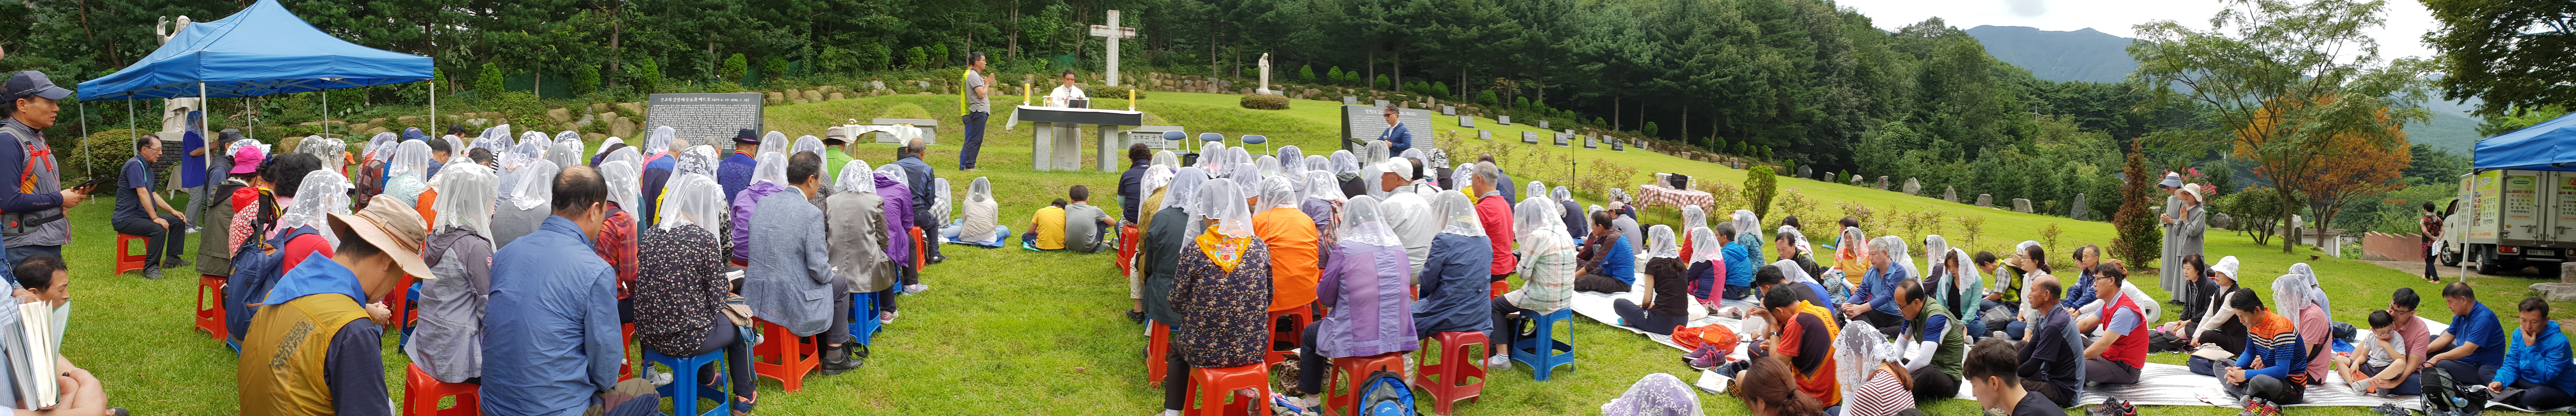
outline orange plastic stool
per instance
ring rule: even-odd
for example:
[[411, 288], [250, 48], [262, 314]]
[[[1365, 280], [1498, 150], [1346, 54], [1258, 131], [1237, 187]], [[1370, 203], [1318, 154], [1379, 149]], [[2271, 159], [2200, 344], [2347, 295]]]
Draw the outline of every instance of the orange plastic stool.
[[[634, 342], [632, 338], [636, 330], [633, 323], [626, 323], [622, 325], [622, 350], [633, 351]], [[633, 366], [629, 365], [621, 365], [619, 368], [619, 381], [634, 378], [632, 375]]]
[[119, 233], [116, 242], [115, 274], [121, 274], [125, 272], [144, 268], [149, 261], [149, 256], [153, 253], [146, 253], [139, 255], [131, 254], [129, 240], [144, 240], [148, 242], [147, 237]]
[[1431, 339], [1438, 342], [1439, 362], [1434, 363], [1431, 354], [1434, 350], [1428, 347], [1421, 351], [1425, 355], [1419, 360], [1413, 384], [1428, 391], [1434, 404], [1435, 414], [1447, 416], [1455, 402], [1477, 398], [1487, 378], [1485, 369], [1480, 364], [1482, 355], [1470, 354], [1468, 347], [1481, 346], [1489, 350], [1492, 346], [1483, 332], [1467, 331], [1446, 331], [1436, 333]]
[[[1270, 394], [1266, 365], [1256, 364], [1236, 367], [1208, 369], [1198, 368], [1191, 369], [1190, 382], [1196, 389], [1198, 403], [1188, 413], [1199, 416], [1242, 415], [1268, 415], [1270, 407], [1266, 403]], [[1239, 390], [1254, 390], [1254, 396], [1247, 398], [1237, 398], [1235, 392]], [[1225, 403], [1230, 398], [1239, 399], [1231, 404]]]
[[1148, 370], [1148, 387], [1158, 386], [1169, 375], [1166, 366], [1171, 346], [1171, 332], [1172, 328], [1158, 321], [1150, 321], [1149, 330], [1149, 342], [1146, 354], [1145, 364]]
[[404, 274], [396, 285], [397, 290], [387, 295], [382, 301], [397, 319], [389, 326], [384, 329], [389, 333], [400, 334], [403, 329], [409, 326], [412, 318], [416, 317], [415, 311], [409, 310], [409, 300], [400, 288], [407, 288], [422, 280], [408, 274]]
[[228, 276], [201, 274], [195, 309], [195, 325], [198, 330], [205, 331], [214, 339], [220, 341], [228, 339], [228, 327], [225, 322], [226, 310], [220, 303], [223, 296], [222, 289], [228, 280]]
[[779, 380], [786, 392], [794, 392], [802, 390], [802, 378], [819, 366], [819, 346], [809, 338], [795, 336], [784, 327], [755, 317], [755, 324], [761, 326], [763, 342], [753, 347], [755, 374]]
[[1509, 288], [1505, 281], [1495, 281], [1491, 283], [1489, 291], [1489, 299], [1498, 297], [1503, 294], [1508, 292]]
[[1401, 374], [1404, 369], [1403, 352], [1391, 352], [1372, 356], [1333, 358], [1332, 373], [1326, 373], [1324, 391], [1326, 398], [1321, 414], [1328, 416], [1353, 415], [1359, 414], [1356, 409], [1361, 381], [1377, 370]]
[[[403, 416], [479, 416], [479, 385], [467, 383], [443, 383], [429, 376], [418, 363], [408, 364], [407, 381], [403, 387], [404, 397]], [[440, 399], [450, 396], [456, 397], [456, 406], [446, 409], [438, 409]]]
[[[1274, 364], [1284, 361], [1295, 352], [1294, 346], [1288, 350], [1277, 350], [1279, 343], [1283, 341], [1293, 344], [1301, 343], [1305, 325], [1312, 322], [1311, 307], [1304, 305], [1284, 310], [1270, 312], [1267, 321], [1271, 327], [1268, 348], [1271, 350], [1264, 355], [1264, 364]], [[1291, 326], [1284, 328], [1278, 327], [1279, 319], [1288, 316], [1298, 317]]]

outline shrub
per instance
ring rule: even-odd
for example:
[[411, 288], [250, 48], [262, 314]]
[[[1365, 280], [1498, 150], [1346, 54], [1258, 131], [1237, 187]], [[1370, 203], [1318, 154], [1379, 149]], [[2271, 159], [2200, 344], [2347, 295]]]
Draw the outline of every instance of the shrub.
[[1654, 122], [1646, 122], [1642, 128], [1641, 132], [1644, 136], [1653, 137], [1658, 137], [1659, 130], [1658, 125]]
[[1498, 96], [1495, 91], [1489, 90], [1478, 92], [1475, 99], [1475, 103], [1482, 105], [1492, 105], [1497, 104]]
[[[1587, 169], [1583, 169], [1581, 176], [1575, 178], [1575, 186], [1569, 189], [1606, 194], [1608, 189], [1625, 187], [1640, 172], [1637, 168], [1597, 158], [1584, 164]], [[1535, 145], [1527, 148], [1536, 149]]]
[[1715, 180], [1694, 180], [1694, 189], [1710, 194], [1712, 198], [1711, 211], [1726, 210], [1730, 212], [1737, 207], [1745, 207], [1742, 190], [1733, 184]]
[[[2039, 241], [2046, 250], [2051, 253], [2061, 253], [2058, 247], [2059, 237], [2064, 232], [2057, 222], [2052, 222], [2038, 229], [2040, 236]], [[2141, 266], [2138, 262], [2137, 257], [2129, 258], [2131, 267]]]
[[1754, 165], [1747, 172], [1744, 188], [1745, 201], [1757, 217], [1768, 217], [1767, 212], [1771, 203], [1776, 195], [1777, 176], [1772, 172], [1772, 167], [1765, 165]]
[[1782, 193], [1778, 200], [1780, 215], [1771, 218], [1773, 225], [1780, 225], [1789, 217], [1798, 217], [1803, 223], [1813, 225], [1818, 224], [1830, 224], [1830, 222], [1817, 217], [1816, 206], [1806, 199], [1801, 193], [1799, 188], [1789, 188]]
[[1302, 83], [1315, 83], [1317, 75], [1310, 65], [1300, 67], [1296, 74], [1296, 81]]
[[496, 64], [487, 62], [482, 67], [475, 82], [472, 84], [478, 96], [487, 98], [504, 89], [503, 82], [505, 76]]
[[570, 75], [570, 92], [576, 96], [587, 95], [598, 91], [601, 84], [600, 67], [593, 65], [577, 65]]
[[1086, 96], [1093, 97], [1093, 108], [1105, 108], [1100, 103], [1112, 101], [1123, 101], [1129, 98], [1128, 94], [1132, 91], [1135, 99], [1146, 99], [1148, 91], [1128, 86], [1111, 86], [1103, 84], [1091, 84], [1083, 90]]
[[1282, 110], [1289, 109], [1291, 100], [1283, 95], [1273, 94], [1249, 94], [1240, 99], [1239, 105], [1247, 109], [1270, 110]]
[[[117, 173], [125, 161], [134, 156], [133, 143], [137, 133], [147, 134], [151, 132], [138, 129], [112, 129], [96, 132], [80, 140], [64, 143], [59, 140], [49, 140], [48, 145], [54, 149], [60, 168], [62, 184], [68, 186], [84, 180], [80, 175], [104, 175]], [[99, 190], [111, 190], [115, 186], [103, 186]], [[81, 152], [86, 143], [86, 158]], [[300, 140], [302, 136], [295, 136]]]
[[1976, 242], [1981, 234], [1986, 221], [1985, 216], [1962, 216], [1955, 219], [1961, 226], [1964, 234], [1961, 235], [1967, 244], [1965, 246], [1972, 247], [1976, 246]]
[[631, 86], [637, 94], [650, 94], [659, 91], [663, 79], [662, 72], [658, 69], [658, 65], [654, 59], [648, 56], [643, 58], [640, 62], [625, 66], [626, 74], [624, 74], [627, 85]]
[[732, 80], [737, 81], [743, 78], [749, 70], [749, 64], [746, 56], [737, 52], [724, 59], [718, 73], [720, 80]]
[[1385, 88], [1393, 89], [1395, 86], [1389, 74], [1378, 74], [1373, 82], [1369, 86], [1370, 89]]
[[1337, 65], [1329, 68], [1326, 74], [1326, 81], [1330, 83], [1339, 84], [1348, 84], [1345, 80], [1346, 74]]
[[1885, 229], [1879, 221], [1874, 209], [1866, 205], [1849, 201], [1836, 201], [1836, 204], [1844, 214], [1857, 220], [1858, 226], [1865, 235], [1875, 235], [1883, 233]]

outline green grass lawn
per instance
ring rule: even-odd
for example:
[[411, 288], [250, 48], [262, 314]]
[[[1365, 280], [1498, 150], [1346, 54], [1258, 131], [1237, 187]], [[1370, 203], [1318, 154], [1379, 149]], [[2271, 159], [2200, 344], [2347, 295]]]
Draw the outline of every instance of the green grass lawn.
[[[1145, 387], [1143, 329], [1124, 320], [1126, 284], [1107, 255], [948, 246], [942, 249], [951, 261], [924, 270], [929, 291], [902, 299], [902, 316], [875, 340], [874, 355], [861, 370], [834, 376], [809, 375], [803, 391], [785, 394], [773, 380], [761, 380], [761, 414], [864, 414], [905, 415], [1026, 414], [1143, 415], [1159, 410], [1162, 391]], [[78, 308], [64, 349], [72, 361], [95, 372], [107, 385], [113, 403], [150, 415], [226, 415], [236, 413], [233, 352], [189, 328], [193, 282], [184, 270], [158, 281], [109, 274], [114, 235], [107, 225], [111, 201], [95, 200], [73, 210], [76, 242], [66, 253], [74, 265]], [[1557, 372], [1551, 381], [1535, 382], [1524, 365], [1492, 376], [1479, 402], [1459, 404], [1458, 415], [1588, 415], [1646, 373], [1670, 372], [1692, 381], [1697, 375], [1676, 359], [1680, 352], [1619, 329], [1579, 319], [1569, 341], [1580, 346], [1577, 369]], [[1099, 205], [1114, 205], [1115, 172], [1031, 172], [1030, 125], [1003, 131], [1003, 115], [996, 115], [981, 154], [982, 173], [953, 171], [962, 134], [954, 114], [942, 114], [939, 141], [926, 158], [959, 192], [976, 176], [989, 176], [1003, 205], [1003, 223], [1021, 232], [1031, 212], [1078, 184], [1093, 188]], [[1988, 221], [1972, 246], [1955, 222], [1941, 233], [1964, 247], [1997, 247], [2040, 238], [2040, 229], [2054, 223], [2061, 228], [2052, 257], [2084, 244], [2107, 244], [2115, 236], [2109, 224], [1979, 207], [1812, 180], [1782, 178], [1780, 188], [1809, 200], [1810, 225], [1842, 216], [1836, 200], [1867, 204], [1880, 212], [1942, 210], [1945, 217], [1984, 216]], [[1334, 103], [1298, 99], [1290, 111], [1241, 110], [1234, 95], [1157, 92], [1138, 103], [1150, 123], [1187, 126], [1192, 133], [1265, 134], [1277, 145], [1300, 145], [1311, 155], [1330, 152], [1340, 131]], [[2358, 323], [2397, 287], [2412, 287], [2429, 296], [2437, 286], [2379, 265], [2333, 258], [2309, 261], [2309, 248], [2287, 253], [2226, 232], [2212, 232], [2206, 252], [2239, 257], [2246, 285], [2268, 293], [2269, 281], [2295, 262], [2309, 262], [2328, 285], [2338, 320]], [[854, 118], [864, 120], [909, 103], [941, 114], [956, 106], [952, 95], [907, 95], [768, 107], [768, 126], [794, 135], [820, 134], [823, 126]], [[1642, 173], [1677, 172], [1708, 180], [1740, 182], [1745, 172], [1645, 151], [1551, 150], [1576, 152], [1585, 164], [1596, 158], [1638, 168]], [[2477, 278], [2488, 305], [2508, 309], [2538, 278]], [[399, 399], [405, 359], [386, 337], [387, 380]], [[1971, 401], [1947, 400], [1924, 406], [1926, 415], [1977, 414]], [[1712, 415], [1746, 414], [1735, 398], [1703, 394]], [[2230, 415], [2230, 409], [2158, 406], [2145, 409], [2149, 414]], [[891, 161], [892, 145], [862, 145], [871, 165]], [[1536, 128], [1477, 123], [1516, 145], [1519, 133]], [[2359, 408], [2302, 408], [2298, 414], [2369, 414]], [[1647, 210], [1648, 223], [1678, 222], [1670, 207]], [[1455, 119], [1435, 116], [1435, 130], [1454, 129]], [[2150, 360], [2180, 365], [2183, 356], [2163, 353]], [[2149, 274], [2141, 287], [2160, 297]], [[2423, 306], [2438, 315], [2437, 298]], [[1831, 234], [1809, 232], [1822, 244]], [[1596, 194], [1579, 197], [1598, 204]]]

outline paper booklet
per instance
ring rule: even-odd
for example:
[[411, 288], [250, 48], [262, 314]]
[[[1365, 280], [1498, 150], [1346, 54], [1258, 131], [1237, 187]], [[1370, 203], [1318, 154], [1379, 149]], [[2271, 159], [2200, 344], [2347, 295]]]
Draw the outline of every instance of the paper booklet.
[[2198, 349], [2190, 355], [2214, 361], [2231, 362], [2235, 358], [2233, 353], [2228, 352], [2222, 348], [2210, 343]]
[[58, 336], [50, 325], [55, 311], [43, 302], [17, 304], [18, 321], [0, 325], [0, 331], [5, 331], [0, 347], [6, 351], [17, 396], [25, 400], [27, 406], [37, 410], [51, 409], [57, 406], [60, 398], [57, 363], [60, 355], [51, 340]]

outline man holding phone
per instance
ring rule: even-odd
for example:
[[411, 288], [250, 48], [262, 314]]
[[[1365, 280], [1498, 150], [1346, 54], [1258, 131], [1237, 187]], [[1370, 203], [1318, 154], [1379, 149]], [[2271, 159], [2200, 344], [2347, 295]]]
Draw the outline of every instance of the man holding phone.
[[[178, 238], [187, 225], [187, 216], [153, 191], [156, 177], [151, 170], [151, 162], [161, 156], [160, 141], [157, 136], [146, 136], [135, 141], [136, 156], [123, 163], [116, 188], [119, 194], [115, 202], [112, 226], [118, 233], [146, 237], [142, 275], [146, 279], [158, 280], [163, 277], [160, 267], [189, 265], [181, 258], [185, 255], [183, 238]], [[168, 211], [163, 214], [156, 211]]]
[[60, 167], [42, 135], [43, 129], [53, 126], [60, 109], [56, 101], [69, 95], [71, 91], [55, 85], [45, 73], [30, 70], [12, 74], [0, 87], [0, 128], [0, 175], [15, 175], [14, 186], [0, 186], [0, 239], [4, 239], [10, 265], [37, 254], [60, 257], [62, 246], [70, 242], [69, 222], [63, 221], [65, 209], [77, 206], [85, 197], [89, 188], [65, 190], [59, 181]]

